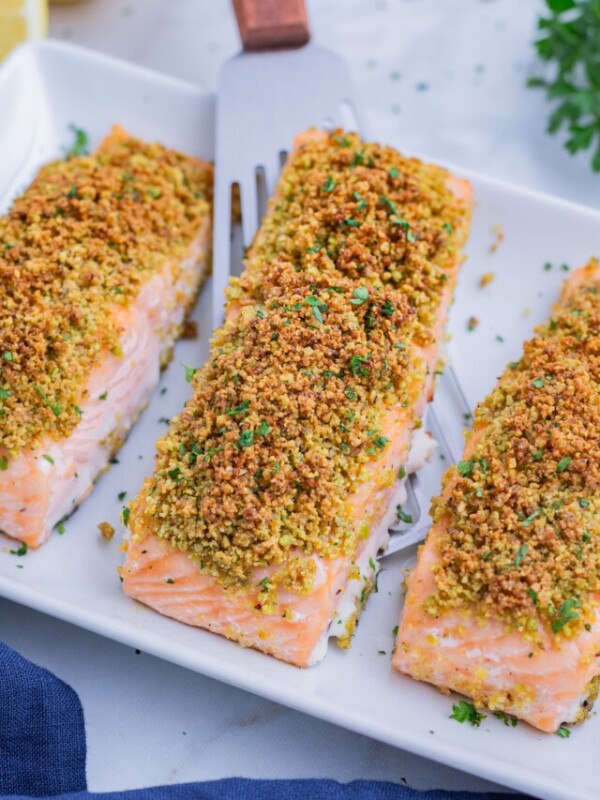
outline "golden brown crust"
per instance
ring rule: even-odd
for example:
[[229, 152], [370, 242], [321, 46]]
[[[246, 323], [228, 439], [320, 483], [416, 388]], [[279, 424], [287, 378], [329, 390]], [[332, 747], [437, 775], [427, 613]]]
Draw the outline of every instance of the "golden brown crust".
[[445, 492], [433, 502], [433, 518], [445, 527], [440, 544], [441, 561], [435, 573], [437, 592], [427, 603], [432, 614], [444, 608], [476, 604], [486, 616], [499, 616], [533, 635], [540, 619], [560, 635], [574, 635], [587, 620], [587, 601], [600, 585], [600, 271], [591, 269], [588, 279], [575, 288], [550, 319], [525, 346], [522, 359], [508, 367], [495, 390], [477, 407], [468, 458], [449, 470], [445, 478]]
[[407, 407], [412, 382], [425, 380], [422, 357], [416, 357], [412, 342], [427, 342], [427, 327], [440, 312], [441, 287], [457, 265], [457, 250], [465, 234], [469, 208], [450, 191], [445, 171], [402, 158], [394, 151], [339, 133], [305, 143], [292, 157], [283, 174], [275, 200], [249, 254], [243, 276], [232, 284], [228, 321], [213, 337], [211, 361], [194, 376], [194, 396], [159, 444], [155, 472], [131, 508], [136, 530], [150, 531], [196, 556], [202, 568], [227, 585], [245, 585], [255, 567], [286, 563], [283, 571], [270, 579], [297, 591], [310, 589], [314, 576], [306, 571], [312, 562], [292, 557], [298, 551], [330, 557], [355, 553], [356, 538], [349, 498], [364, 477], [364, 467], [390, 444], [381, 429], [389, 409]]
[[94, 155], [72, 157], [43, 167], [29, 188], [15, 201], [9, 213], [0, 220], [0, 371], [1, 407], [0, 446], [14, 456], [46, 434], [56, 439], [70, 434], [79, 421], [82, 388], [91, 371], [108, 350], [118, 355], [121, 330], [113, 310], [131, 305], [145, 280], [172, 260], [174, 269], [210, 211], [212, 170], [209, 165], [156, 144], [146, 144], [117, 130]]

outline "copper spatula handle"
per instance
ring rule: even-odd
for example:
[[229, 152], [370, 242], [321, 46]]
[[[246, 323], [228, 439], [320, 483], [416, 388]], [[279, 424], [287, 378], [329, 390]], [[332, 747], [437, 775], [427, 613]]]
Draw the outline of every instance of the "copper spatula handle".
[[233, 0], [233, 5], [238, 25], [245, 50], [261, 50], [298, 47], [308, 43], [310, 35], [306, 6], [304, 0]]

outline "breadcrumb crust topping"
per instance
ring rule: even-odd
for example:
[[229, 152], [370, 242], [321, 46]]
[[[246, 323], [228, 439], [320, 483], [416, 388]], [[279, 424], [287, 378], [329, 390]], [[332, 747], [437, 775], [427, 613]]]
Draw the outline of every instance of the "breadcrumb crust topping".
[[445, 527], [440, 546], [441, 560], [435, 572], [437, 591], [426, 604], [433, 615], [446, 608], [476, 605], [485, 617], [500, 617], [534, 638], [541, 622], [561, 636], [573, 636], [592, 621], [589, 598], [600, 589], [600, 280], [597, 262], [589, 263], [589, 279], [570, 291], [565, 303], [557, 306], [550, 321], [537, 329], [537, 335], [525, 344], [522, 360], [509, 365], [495, 389], [476, 410], [469, 457], [445, 473], [445, 492], [432, 503], [433, 520]]
[[356, 540], [349, 499], [364, 476], [364, 467], [390, 445], [381, 424], [391, 409], [408, 405], [411, 381], [423, 380], [423, 361], [414, 354], [413, 341], [427, 341], [427, 324], [434, 318], [444, 282], [456, 268], [457, 249], [463, 238], [469, 211], [447, 187], [448, 173], [339, 131], [303, 144], [288, 162], [267, 216], [248, 255], [242, 277], [231, 282], [228, 320], [213, 338], [211, 359], [194, 377], [194, 396], [159, 443], [155, 471], [132, 506], [135, 531], [151, 531], [197, 558], [201, 568], [227, 586], [246, 586], [254, 569], [284, 563], [284, 569], [268, 580], [298, 592], [311, 588], [315, 564], [295, 556], [315, 553], [330, 558], [355, 552]]
[[114, 134], [91, 156], [75, 156], [46, 165], [0, 221], [0, 445], [12, 458], [47, 434], [56, 440], [70, 434], [80, 420], [85, 380], [108, 351], [118, 356], [122, 330], [114, 311], [131, 305], [145, 281], [171, 260], [174, 268], [211, 209], [212, 167], [157, 144], [146, 144], [129, 136]]

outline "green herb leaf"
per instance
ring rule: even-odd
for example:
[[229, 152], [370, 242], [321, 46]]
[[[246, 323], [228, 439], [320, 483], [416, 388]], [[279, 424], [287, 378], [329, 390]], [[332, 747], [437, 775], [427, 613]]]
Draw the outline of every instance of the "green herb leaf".
[[457, 465], [457, 469], [460, 476], [465, 477], [470, 476], [474, 466], [474, 462], [469, 460], [460, 460]]
[[357, 305], [361, 305], [366, 302], [369, 298], [369, 290], [365, 287], [358, 287], [353, 290], [353, 297], [350, 299], [350, 303]]
[[581, 508], [588, 508], [590, 504], [589, 500], [585, 498], [580, 498], [578, 502]]
[[12, 352], [10, 351], [4, 351], [2, 355], [2, 359], [7, 362], [11, 362], [14, 360], [14, 356]]
[[578, 598], [570, 598], [561, 605], [557, 613], [557, 617], [552, 622], [551, 626], [554, 633], [557, 633], [571, 621], [579, 618], [579, 614], [576, 609], [582, 608]]
[[129, 507], [124, 507], [122, 511], [122, 518], [123, 522], [126, 527], [128, 526], [129, 517], [130, 515], [130, 511]]
[[518, 719], [514, 717], [509, 715], [502, 711], [494, 711], [493, 714], [496, 718], [500, 719], [504, 724], [505, 726], [510, 727], [516, 727], [518, 724]]
[[543, 512], [538, 508], [531, 513], [528, 517], [523, 520], [521, 524], [525, 527], [527, 527]]
[[570, 462], [571, 464], [572, 458], [570, 457], [564, 457], [558, 462], [557, 467], [557, 473], [560, 474], [564, 472], [568, 469]]
[[71, 146], [67, 149], [66, 154], [68, 156], [79, 156], [87, 154], [88, 150], [88, 135], [83, 129], [79, 128], [73, 124], [69, 124], [69, 128], [72, 132], [74, 136], [74, 140]]
[[483, 715], [477, 711], [474, 705], [462, 699], [459, 703], [452, 706], [453, 712], [449, 718], [454, 719], [461, 723], [467, 722], [475, 727], [479, 727], [482, 721], [487, 718], [487, 715]]
[[527, 554], [529, 548], [528, 544], [523, 544], [520, 548], [516, 556], [515, 561], [515, 566], [520, 567]]
[[399, 177], [399, 171], [396, 167], [392, 166], [388, 171], [389, 176], [393, 179], [395, 179]]
[[270, 430], [270, 426], [266, 421], [262, 421], [256, 430], [257, 435], [263, 436], [267, 436], [269, 434]]
[[118, 493], [118, 499], [121, 503], [123, 501], [127, 493], [126, 491], [123, 491]]
[[28, 551], [28, 547], [27, 543], [23, 542], [17, 550], [9, 550], [9, 553], [18, 557], [24, 557]]
[[561, 738], [569, 738], [571, 734], [571, 730], [568, 728], [564, 726], [560, 726], [556, 731], [556, 735], [560, 737]]
[[9, 464], [8, 460], [6, 456], [0, 456], [0, 471], [6, 471], [8, 468], [8, 464]]
[[407, 524], [413, 524], [413, 516], [404, 512], [401, 505], [398, 505], [396, 509], [396, 514], [398, 522], [403, 522]]
[[336, 184], [335, 183], [332, 176], [330, 176], [323, 182], [322, 187], [323, 191], [328, 192], [330, 192], [334, 190]]
[[226, 411], [226, 414], [230, 416], [236, 416], [240, 414], [245, 413], [248, 409], [250, 405], [251, 401], [245, 400], [236, 406]]
[[185, 372], [185, 378], [188, 383], [190, 383], [197, 371], [197, 368], [192, 367], [185, 363], [183, 363], [184, 368]]
[[248, 447], [252, 445], [254, 438], [254, 434], [252, 430], [243, 430], [240, 435], [239, 440], [238, 438], [238, 443], [240, 447]]
[[55, 463], [53, 457], [48, 454], [43, 454], [43, 456], [42, 457], [51, 464], [54, 465]]
[[544, 378], [540, 377], [541, 378], [537, 378], [532, 381], [532, 385], [536, 388], [539, 389], [543, 388], [544, 384]]
[[600, 38], [600, 17], [597, 2], [589, 0], [546, 0], [550, 15], [538, 18], [538, 27], [542, 34], [535, 44], [539, 58], [552, 65], [551, 78], [533, 77], [527, 82], [530, 87], [542, 88], [546, 93], [547, 99], [555, 104], [548, 123], [548, 131], [553, 134], [566, 129], [565, 149], [572, 154], [589, 149], [594, 153], [591, 163], [593, 171], [600, 171], [600, 66], [598, 60], [598, 42]]

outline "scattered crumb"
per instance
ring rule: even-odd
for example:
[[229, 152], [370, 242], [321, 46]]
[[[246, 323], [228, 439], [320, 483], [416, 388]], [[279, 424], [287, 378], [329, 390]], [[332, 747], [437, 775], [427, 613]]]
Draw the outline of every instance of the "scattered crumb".
[[471, 316], [468, 321], [467, 324], [467, 329], [468, 331], [472, 331], [476, 329], [479, 324], [479, 320], [475, 316]]
[[183, 326], [182, 335], [182, 339], [187, 340], [196, 340], [198, 337], [198, 333], [197, 322], [190, 320], [186, 320]]
[[493, 282], [495, 278], [495, 274], [492, 272], [486, 272], [481, 276], [480, 281], [480, 287], [483, 288]]
[[100, 522], [97, 527], [100, 531], [103, 538], [109, 541], [114, 536], [115, 530], [113, 526], [106, 522]]
[[492, 228], [495, 237], [494, 241], [490, 247], [490, 252], [495, 253], [498, 249], [499, 246], [504, 239], [504, 233], [502, 229], [499, 225], [494, 225]]

